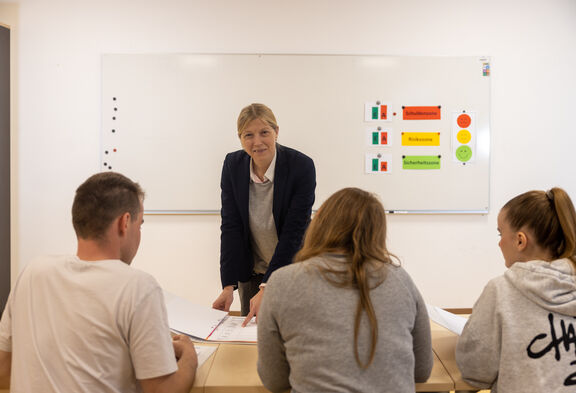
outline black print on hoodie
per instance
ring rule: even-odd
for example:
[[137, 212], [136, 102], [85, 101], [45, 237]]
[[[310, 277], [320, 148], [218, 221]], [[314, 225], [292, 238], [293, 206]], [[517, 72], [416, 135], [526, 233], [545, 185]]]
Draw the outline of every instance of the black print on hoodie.
[[[567, 323], [561, 319], [559, 333], [556, 329], [554, 322], [554, 315], [549, 312], [548, 317], [550, 330], [549, 335], [545, 333], [541, 333], [533, 338], [527, 348], [527, 353], [530, 358], [535, 359], [541, 358], [553, 350], [556, 361], [561, 361], [561, 349], [563, 348], [565, 352], [570, 352], [571, 345], [574, 345], [573, 355], [576, 357], [576, 335], [573, 323]], [[567, 376], [564, 382], [564, 386], [576, 385], [576, 371]], [[548, 342], [542, 349], [538, 350], [538, 349], [542, 343], [541, 341]], [[570, 362], [570, 365], [576, 365], [576, 360]]]

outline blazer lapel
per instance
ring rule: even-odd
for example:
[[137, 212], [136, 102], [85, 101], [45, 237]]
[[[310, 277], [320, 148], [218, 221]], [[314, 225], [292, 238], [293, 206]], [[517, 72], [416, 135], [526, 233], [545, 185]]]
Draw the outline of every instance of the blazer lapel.
[[276, 164], [274, 178], [273, 207], [273, 214], [278, 235], [279, 234], [280, 216], [282, 204], [282, 198], [285, 193], [285, 189], [288, 172], [288, 168], [286, 162], [285, 152], [282, 145], [276, 143]]
[[242, 221], [246, 230], [249, 228], [249, 195], [250, 173], [250, 156], [247, 154], [245, 154], [239, 166], [237, 181], [238, 188], [238, 204], [241, 216]]

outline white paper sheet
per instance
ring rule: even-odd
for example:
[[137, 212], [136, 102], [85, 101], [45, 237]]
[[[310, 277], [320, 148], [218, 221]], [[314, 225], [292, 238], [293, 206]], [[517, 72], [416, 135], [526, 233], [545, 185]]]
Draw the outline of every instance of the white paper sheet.
[[229, 316], [227, 312], [213, 309], [209, 307], [195, 304], [168, 292], [164, 291], [164, 296], [167, 310], [169, 326], [174, 332], [186, 334], [194, 340], [200, 342], [222, 342], [257, 343], [257, 326], [254, 317], [246, 327], [241, 326], [245, 318], [241, 317]]
[[208, 339], [209, 341], [228, 342], [251, 343], [257, 343], [257, 325], [254, 317], [245, 327], [241, 326], [245, 318], [246, 317], [228, 316], [223, 321], [214, 331]]
[[459, 335], [461, 334], [465, 324], [466, 324], [467, 318], [451, 313], [442, 309], [438, 307], [426, 304], [426, 306], [430, 319], [436, 323]]
[[200, 346], [196, 345], [195, 348], [197, 354], [198, 360], [198, 369], [201, 367], [216, 350], [218, 346]]
[[209, 307], [195, 304], [168, 292], [164, 291], [164, 296], [167, 310], [169, 327], [175, 331], [186, 334], [194, 338], [202, 340], [206, 340], [214, 330], [227, 315], [227, 312], [213, 309]]

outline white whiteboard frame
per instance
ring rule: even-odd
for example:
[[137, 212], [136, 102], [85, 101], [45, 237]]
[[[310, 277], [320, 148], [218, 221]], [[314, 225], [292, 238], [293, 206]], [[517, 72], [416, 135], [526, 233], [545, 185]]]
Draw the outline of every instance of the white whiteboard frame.
[[[490, 136], [490, 77], [482, 75], [482, 65], [489, 62], [489, 58], [469, 57], [416, 57], [340, 55], [212, 54], [109, 54], [102, 57], [102, 128], [101, 169], [121, 172], [140, 182], [147, 192], [146, 214], [219, 214], [219, 186], [221, 166], [226, 153], [240, 148], [235, 128], [236, 116], [242, 107], [252, 102], [263, 102], [274, 110], [280, 126], [279, 142], [302, 151], [314, 159], [317, 171], [316, 208], [332, 193], [345, 186], [355, 186], [378, 193], [389, 212], [413, 214], [486, 214], [489, 208]], [[377, 100], [390, 103], [394, 111], [401, 112], [401, 105], [442, 105], [442, 120], [403, 121], [398, 118], [384, 124], [394, 129], [394, 145], [389, 148], [372, 148], [365, 145], [365, 127], [375, 124], [364, 122], [364, 103]], [[475, 159], [467, 167], [454, 163], [451, 156], [451, 112], [466, 110], [477, 112]], [[394, 155], [392, 174], [378, 176], [364, 174], [364, 155], [367, 151], [385, 151]], [[442, 169], [434, 171], [407, 171], [400, 169], [402, 154], [442, 155]], [[438, 131], [442, 133], [440, 147], [401, 147], [399, 133], [403, 131]]]

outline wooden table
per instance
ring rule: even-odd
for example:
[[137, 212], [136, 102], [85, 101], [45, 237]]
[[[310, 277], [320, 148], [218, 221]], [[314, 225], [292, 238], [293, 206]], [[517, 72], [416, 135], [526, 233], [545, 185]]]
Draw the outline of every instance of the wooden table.
[[[215, 357], [213, 353], [197, 371], [193, 387], [190, 393], [201, 393], [205, 391], [204, 388], [209, 375], [209, 373], [212, 368]], [[214, 346], [218, 347], [218, 344], [195, 344], [198, 345]]]
[[446, 371], [449, 373], [454, 383], [453, 391], [464, 393], [465, 392], [475, 392], [479, 389], [470, 385], [463, 380], [460, 371], [457, 366], [455, 358], [455, 349], [458, 338], [458, 335], [439, 325], [432, 321], [431, 322], [432, 346], [435, 354], [437, 355]]
[[[196, 380], [190, 393], [244, 393], [269, 392], [262, 384], [257, 372], [257, 347], [254, 343], [250, 345], [230, 344], [196, 344], [203, 345], [217, 346], [217, 349], [197, 371]], [[434, 364], [430, 378], [424, 383], [416, 383], [416, 392], [445, 392], [454, 391], [459, 392], [476, 391], [478, 390], [463, 381], [455, 360], [455, 348], [458, 336], [431, 321], [432, 343], [434, 354]], [[0, 390], [0, 393], [9, 392], [6, 390]]]
[[214, 359], [209, 375], [205, 383], [204, 390], [205, 393], [235, 393], [270, 392], [263, 387], [257, 372], [257, 346], [254, 344], [240, 345], [242, 344], [220, 344], [218, 349], [212, 356]]
[[[201, 392], [200, 387], [204, 383], [204, 393], [237, 393], [270, 392], [263, 387], [257, 372], [257, 345], [220, 344], [217, 350], [199, 370], [192, 393]], [[434, 353], [434, 363], [431, 375], [427, 382], [416, 384], [416, 392], [447, 392], [454, 389], [454, 382], [438, 356]], [[202, 377], [207, 374], [207, 378]]]

